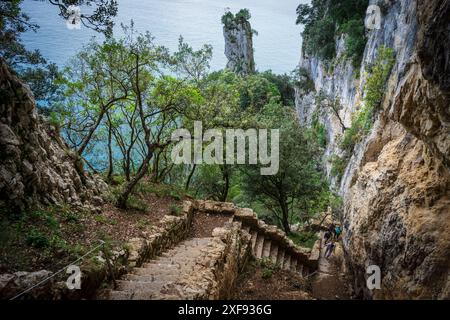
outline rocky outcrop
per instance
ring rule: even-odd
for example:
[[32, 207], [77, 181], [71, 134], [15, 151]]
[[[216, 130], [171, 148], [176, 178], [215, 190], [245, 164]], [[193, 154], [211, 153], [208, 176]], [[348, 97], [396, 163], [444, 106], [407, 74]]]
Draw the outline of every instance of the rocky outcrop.
[[222, 20], [224, 25], [223, 28], [223, 32], [225, 40], [225, 55], [228, 60], [226, 67], [234, 71], [239, 74], [249, 74], [255, 72], [255, 66], [253, 50], [253, 32], [250, 23], [242, 10], [234, 16], [231, 12], [225, 14]]
[[83, 164], [68, 147], [60, 136], [56, 127], [49, 124], [37, 113], [33, 96], [29, 88], [19, 79], [11, 73], [4, 61], [0, 58], [0, 147], [1, 151], [0, 162], [0, 205], [12, 210], [16, 209], [20, 210], [39, 204], [69, 204], [80, 206], [88, 203], [94, 197], [99, 197], [106, 187], [102, 180], [83, 170]]
[[[383, 45], [395, 49], [396, 62], [387, 84], [384, 100], [370, 132], [364, 140], [357, 145], [347, 166], [341, 182], [330, 178], [344, 200], [344, 249], [349, 269], [353, 277], [355, 294], [359, 297], [383, 299], [396, 298], [450, 298], [450, 208], [450, 180], [449, 151], [450, 139], [449, 61], [450, 51], [443, 43], [448, 43], [450, 1], [433, 1], [407, 0], [385, 2], [381, 29], [368, 31], [368, 40], [359, 79], [355, 79], [350, 62], [341, 61], [335, 66], [333, 72], [327, 72], [323, 62], [313, 57], [303, 57], [301, 63], [314, 83], [316, 91], [323, 90], [333, 97], [339, 97], [342, 104], [340, 116], [348, 126], [351, 121], [351, 117], [360, 105], [365, 79], [365, 67], [373, 62], [378, 48]], [[325, 124], [329, 138], [325, 157], [340, 153], [336, 140], [343, 131], [333, 114], [321, 115], [321, 122]], [[312, 115], [317, 107], [314, 103], [314, 93], [297, 89], [297, 105], [302, 123], [310, 123]], [[366, 267], [375, 264], [382, 269], [382, 290], [368, 290], [366, 286]], [[342, 40], [337, 39], [338, 56], [341, 52]]]

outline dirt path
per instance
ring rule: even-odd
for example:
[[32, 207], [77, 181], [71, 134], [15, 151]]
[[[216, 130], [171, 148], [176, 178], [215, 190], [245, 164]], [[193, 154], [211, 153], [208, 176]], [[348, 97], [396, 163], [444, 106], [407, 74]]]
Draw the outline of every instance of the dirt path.
[[246, 268], [243, 274], [241, 274], [236, 283], [236, 287], [234, 292], [233, 299], [238, 300], [311, 300], [312, 298], [309, 293], [308, 282], [298, 272], [294, 272], [290, 270], [281, 270], [257, 261], [252, 261]]
[[[318, 269], [316, 274], [312, 280], [312, 294], [314, 298], [321, 300], [336, 300], [349, 299], [350, 297], [345, 282], [343, 268], [343, 250], [340, 242], [336, 242], [336, 246], [334, 252], [328, 259], [324, 257], [325, 252], [325, 248], [321, 243], [321, 250]], [[323, 240], [323, 234], [321, 231], [320, 235]]]

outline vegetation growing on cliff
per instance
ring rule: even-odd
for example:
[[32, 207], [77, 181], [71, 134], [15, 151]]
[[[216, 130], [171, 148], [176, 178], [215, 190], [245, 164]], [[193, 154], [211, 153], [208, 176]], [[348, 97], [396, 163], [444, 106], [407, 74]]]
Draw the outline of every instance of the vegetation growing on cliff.
[[395, 58], [393, 49], [382, 46], [378, 50], [377, 57], [372, 65], [367, 67], [367, 78], [363, 89], [364, 91], [363, 104], [362, 108], [353, 115], [352, 123], [350, 127], [345, 130], [339, 142], [339, 146], [343, 153], [341, 157], [336, 155], [331, 158], [332, 166], [332, 174], [340, 180], [357, 143], [359, 143], [370, 131], [374, 122], [374, 118], [381, 104], [386, 88], [386, 82], [390, 74], [392, 68], [395, 62]]
[[303, 39], [303, 49], [304, 53], [316, 56], [326, 61], [331, 61], [336, 55], [335, 41], [337, 37], [345, 35], [345, 54], [347, 58], [351, 60], [355, 68], [359, 67], [361, 62], [366, 42], [364, 23], [365, 13], [369, 0], [313, 0], [311, 4], [300, 4], [297, 9], [297, 24], [304, 24]]
[[235, 14], [234, 15], [231, 11], [227, 11], [222, 17], [221, 20], [223, 25], [228, 28], [232, 28], [237, 24], [239, 24], [247, 22], [251, 17], [250, 11], [247, 9], [241, 9], [240, 11]]

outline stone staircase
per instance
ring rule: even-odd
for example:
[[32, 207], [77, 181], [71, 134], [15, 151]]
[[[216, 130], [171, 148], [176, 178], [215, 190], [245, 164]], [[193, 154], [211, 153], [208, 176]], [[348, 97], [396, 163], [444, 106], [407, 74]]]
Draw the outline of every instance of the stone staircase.
[[161, 241], [150, 243], [159, 244], [160, 250], [153, 250], [155, 245], [149, 244], [140, 246], [142, 252], [151, 251], [150, 255], [142, 255], [143, 259], [137, 259], [129, 272], [116, 281], [116, 288], [104, 290], [96, 297], [100, 299], [117, 300], [158, 300], [181, 299], [225, 299], [230, 297], [230, 292], [239, 273], [250, 255], [257, 259], [267, 259], [284, 269], [299, 273], [303, 276], [307, 276], [317, 269], [320, 251], [301, 248], [295, 245], [292, 240], [288, 238], [284, 232], [275, 226], [269, 225], [258, 219], [256, 213], [247, 208], [239, 208], [230, 203], [225, 203], [210, 201], [199, 201], [191, 203], [187, 201], [183, 209], [185, 224], [175, 223], [170, 230], [186, 230], [190, 227], [192, 216], [199, 212], [216, 215], [225, 215], [231, 218], [222, 226], [218, 226], [213, 230], [211, 237], [199, 238], [192, 238], [180, 241], [184, 236], [177, 241], [170, 242], [171, 246], [161, 245], [166, 243], [162, 239], [181, 232], [167, 232], [164, 238], [160, 232], [152, 237]]
[[238, 223], [240, 228], [250, 234], [251, 238], [251, 248], [253, 256], [257, 259], [268, 259], [273, 263], [278, 265], [283, 269], [298, 272], [303, 276], [306, 276], [317, 270], [320, 253], [320, 241], [317, 241], [312, 250], [296, 246], [286, 235], [282, 230], [272, 225], [268, 225], [263, 221], [259, 219], [254, 211], [248, 208], [242, 208], [236, 207], [233, 203], [219, 202], [206, 200], [198, 203], [197, 210], [203, 211], [212, 214], [224, 214], [222, 213], [232, 214], [232, 220]]
[[192, 272], [198, 258], [201, 256], [202, 252], [207, 246], [211, 238], [193, 238], [182, 242], [172, 249], [162, 254], [157, 258], [146, 263], [139, 267], [133, 269], [131, 273], [124, 275], [121, 279], [117, 281], [117, 288], [106, 292], [103, 298], [110, 300], [149, 300], [178, 299], [178, 296], [168, 292], [170, 285], [188, 275]]
[[277, 265], [282, 269], [297, 272], [304, 276], [308, 275], [310, 272], [310, 267], [309, 263], [305, 263], [305, 257], [294, 250], [288, 245], [279, 240], [273, 239], [260, 229], [243, 225], [242, 229], [251, 235], [251, 247], [254, 258], [259, 259], [266, 259]]

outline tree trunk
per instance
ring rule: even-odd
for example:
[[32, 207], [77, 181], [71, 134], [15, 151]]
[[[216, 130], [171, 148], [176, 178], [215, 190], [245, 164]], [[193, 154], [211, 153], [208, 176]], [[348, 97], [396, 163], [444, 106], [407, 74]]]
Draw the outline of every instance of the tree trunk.
[[222, 202], [226, 202], [228, 194], [230, 180], [228, 168], [225, 165], [222, 170], [223, 174], [223, 178], [225, 182], [225, 185], [223, 189], [220, 201]]
[[136, 64], [135, 69], [136, 79], [135, 86], [137, 101], [137, 105], [141, 122], [141, 124], [145, 134], [144, 138], [147, 148], [147, 153], [138, 171], [131, 181], [130, 180], [117, 200], [117, 205], [119, 208], [126, 209], [129, 196], [132, 192], [134, 188], [137, 184], [144, 176], [148, 171], [149, 162], [153, 156], [154, 152], [154, 148], [151, 142], [151, 131], [146, 124], [141, 91], [139, 84], [139, 54], [135, 54], [136, 58]]
[[185, 186], [185, 191], [188, 191], [192, 177], [195, 171], [197, 165], [198, 164], [194, 163], [188, 176]]
[[282, 212], [282, 225], [284, 230], [286, 234], [290, 234], [291, 233], [289, 221], [289, 212], [288, 205], [284, 196], [283, 195], [281, 200], [280, 198], [280, 204]]
[[122, 209], [126, 209], [127, 205], [127, 202], [130, 195], [136, 185], [144, 176], [147, 173], [149, 161], [150, 161], [153, 155], [153, 151], [149, 149], [142, 165], [135, 176], [133, 178], [126, 186], [117, 200], [117, 207], [121, 208]]
[[109, 166], [107, 176], [107, 180], [110, 181], [112, 180], [112, 176], [114, 172], [113, 156], [112, 143], [112, 122], [111, 124], [109, 113], [107, 115], [109, 128], [108, 131], [108, 150], [109, 162]]
[[159, 168], [160, 156], [162, 151], [159, 151], [155, 156], [153, 169], [153, 173], [152, 182], [157, 183], [159, 182]]

